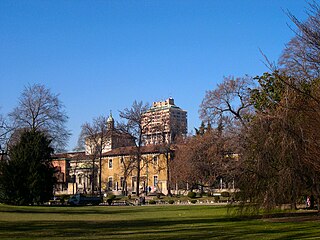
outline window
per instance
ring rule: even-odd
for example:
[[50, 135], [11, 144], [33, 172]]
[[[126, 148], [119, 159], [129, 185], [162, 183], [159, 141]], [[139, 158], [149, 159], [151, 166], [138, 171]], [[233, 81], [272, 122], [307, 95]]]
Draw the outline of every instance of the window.
[[113, 160], [111, 159], [109, 159], [108, 164], [109, 169], [112, 169], [113, 167]]
[[153, 184], [156, 188], [158, 181], [158, 176], [154, 176], [153, 178], [154, 180], [154, 184]]
[[82, 178], [80, 174], [78, 177], [79, 184], [81, 185], [82, 183]]
[[111, 189], [112, 189], [113, 185], [113, 179], [114, 178], [110, 177], [108, 179], [108, 188]]
[[153, 156], [153, 163], [154, 165], [158, 165], [158, 155], [154, 155], [156, 156]]
[[120, 180], [120, 187], [123, 188], [124, 186], [124, 177], [121, 177]]

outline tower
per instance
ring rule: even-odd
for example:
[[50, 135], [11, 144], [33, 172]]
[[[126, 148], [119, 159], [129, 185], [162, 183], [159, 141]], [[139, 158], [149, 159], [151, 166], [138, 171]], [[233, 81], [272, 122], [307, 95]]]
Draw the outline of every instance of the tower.
[[158, 102], [153, 102], [152, 107], [148, 111], [143, 114], [142, 124], [143, 128], [143, 140], [145, 145], [156, 144], [168, 143], [173, 141], [177, 135], [183, 134], [187, 134], [187, 112], [176, 106], [173, 98], [168, 98], [167, 100]]
[[114, 130], [114, 120], [112, 116], [112, 112], [110, 110], [110, 114], [107, 120], [107, 129], [110, 130]]

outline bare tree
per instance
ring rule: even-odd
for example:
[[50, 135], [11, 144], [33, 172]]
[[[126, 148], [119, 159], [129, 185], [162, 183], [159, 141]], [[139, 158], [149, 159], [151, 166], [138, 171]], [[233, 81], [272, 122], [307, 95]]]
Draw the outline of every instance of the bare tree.
[[171, 190], [172, 186], [171, 167], [171, 163], [174, 159], [174, 153], [175, 149], [174, 145], [178, 143], [185, 135], [185, 126], [181, 125], [182, 124], [172, 117], [169, 120], [168, 116], [163, 116], [160, 120], [158, 125], [156, 126], [154, 130], [160, 134], [159, 148], [159, 152], [163, 154], [165, 157], [166, 162], [164, 166], [167, 175], [167, 179], [166, 186], [168, 193], [167, 195], [172, 196]]
[[283, 71], [285, 71], [287, 75], [295, 77], [295, 80], [299, 82], [302, 81], [312, 81], [320, 77], [320, 58], [319, 54], [320, 48], [320, 41], [319, 37], [320, 33], [320, 9], [318, 3], [313, 0], [309, 5], [309, 9], [307, 12], [308, 17], [307, 21], [303, 22], [298, 19], [290, 12], [287, 13], [290, 19], [295, 25], [297, 28], [297, 30], [293, 30], [297, 35], [287, 44], [279, 61], [280, 67], [281, 65]]
[[60, 151], [63, 150], [69, 138], [70, 134], [66, 129], [65, 125], [68, 118], [64, 110], [64, 107], [58, 97], [58, 95], [52, 94], [50, 90], [43, 85], [36, 84], [25, 87], [19, 99], [19, 104], [9, 115], [14, 123], [15, 128], [22, 128], [34, 130], [43, 132], [52, 139], [52, 144], [56, 151]]
[[140, 193], [140, 175], [142, 167], [142, 149], [143, 143], [142, 139], [144, 130], [144, 128], [148, 126], [143, 124], [142, 123], [143, 114], [149, 109], [149, 105], [141, 102], [134, 101], [130, 109], [126, 108], [122, 111], [121, 110], [119, 116], [127, 122], [119, 124], [119, 129], [123, 132], [132, 136], [135, 140], [135, 147], [134, 156], [137, 179], [136, 193], [138, 197]]
[[200, 116], [202, 120], [207, 121], [212, 121], [216, 123], [221, 123], [222, 120], [228, 123], [232, 122], [241, 124], [241, 126], [246, 126], [248, 121], [250, 110], [252, 106], [250, 99], [250, 92], [252, 87], [254, 86], [252, 78], [247, 76], [241, 78], [225, 77], [223, 82], [218, 85], [216, 89], [207, 91], [205, 96], [200, 106]]
[[12, 134], [14, 129], [8, 122], [2, 114], [0, 114], [0, 148], [1, 154], [0, 152], [2, 159], [4, 155], [6, 155], [7, 150], [8, 146], [8, 141], [10, 138], [11, 134]]
[[239, 156], [233, 146], [233, 142], [235, 139], [229, 137], [217, 129], [211, 129], [204, 132], [203, 134], [189, 137], [185, 140], [183, 144], [179, 144], [175, 153], [175, 158], [171, 165], [173, 174], [173, 176], [177, 182], [188, 182], [192, 188], [199, 187], [203, 190], [205, 188], [217, 188], [219, 180], [223, 178], [226, 183], [232, 182], [237, 175], [239, 160]]
[[[136, 157], [136, 147], [134, 146], [129, 146], [125, 147], [121, 147], [117, 149], [120, 156], [121, 156], [120, 161], [121, 170], [123, 178], [121, 181], [122, 187], [122, 193], [123, 195], [127, 195], [128, 194], [128, 190], [127, 185], [128, 179], [136, 169], [137, 165], [136, 164], [137, 162]], [[142, 166], [141, 169], [143, 168]]]
[[104, 150], [108, 143], [107, 136], [111, 134], [109, 134], [109, 130], [113, 130], [108, 128], [107, 119], [106, 117], [101, 116], [92, 120], [92, 124], [88, 123], [83, 124], [81, 133], [78, 142], [85, 142], [87, 152], [90, 156], [92, 161], [92, 184], [91, 188], [93, 194], [95, 187], [95, 160], [98, 159], [99, 161], [99, 193], [102, 197], [101, 190], [101, 185], [102, 181], [101, 177], [102, 167], [102, 159]]

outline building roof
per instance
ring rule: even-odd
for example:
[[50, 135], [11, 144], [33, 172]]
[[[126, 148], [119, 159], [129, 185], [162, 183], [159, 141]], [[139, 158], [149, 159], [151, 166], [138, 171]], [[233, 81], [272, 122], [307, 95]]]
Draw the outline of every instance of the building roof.
[[[54, 154], [53, 156], [53, 160], [63, 159], [74, 160], [82, 160], [89, 159], [91, 155], [85, 154], [85, 152], [72, 152], [68, 153], [62, 153]], [[137, 150], [137, 147], [133, 146], [129, 146], [127, 147], [120, 147], [112, 150], [103, 154], [102, 156], [105, 157], [117, 156], [134, 154]], [[148, 145], [146, 146], [142, 146], [141, 149], [141, 153], [144, 154], [156, 153], [160, 153], [161, 149], [161, 145]]]
[[[124, 155], [128, 155], [133, 154], [137, 151], [137, 147], [135, 146], [131, 146], [127, 147], [123, 147], [117, 148], [103, 154], [103, 156], [107, 156]], [[159, 145], [149, 145], [147, 146], [142, 146], [141, 148], [141, 152], [142, 154], [155, 153], [159, 152], [160, 148]]]
[[168, 100], [158, 102], [154, 102], [150, 109], [146, 111], [147, 112], [145, 113], [158, 111], [165, 110], [175, 109], [180, 110], [185, 112], [187, 111], [183, 110], [179, 107], [174, 104], [174, 99], [172, 98], [166, 99]]
[[73, 160], [80, 159], [78, 160], [83, 159], [84, 159], [88, 158], [88, 154], [87, 156], [84, 151], [79, 151], [81, 152], [74, 152], [60, 153], [54, 154], [52, 157], [53, 160], [60, 159], [75, 159]]

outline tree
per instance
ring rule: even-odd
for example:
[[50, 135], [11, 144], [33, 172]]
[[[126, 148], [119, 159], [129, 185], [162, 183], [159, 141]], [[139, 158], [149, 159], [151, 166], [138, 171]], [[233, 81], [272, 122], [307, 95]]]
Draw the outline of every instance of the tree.
[[285, 48], [282, 55], [279, 60], [279, 63], [283, 71], [285, 71], [287, 75], [293, 77], [298, 81], [311, 81], [320, 77], [320, 58], [319, 54], [320, 46], [320, 41], [319, 37], [320, 31], [320, 9], [318, 4], [314, 1], [309, 4], [309, 9], [307, 12], [308, 17], [307, 21], [303, 22], [297, 19], [293, 14], [289, 12], [287, 13], [290, 19], [295, 25], [297, 27], [296, 36], [292, 38]]
[[207, 91], [203, 100], [200, 106], [200, 115], [201, 119], [210, 122], [221, 123], [221, 121], [228, 123], [232, 122], [236, 124], [238, 123], [242, 126], [246, 126], [249, 118], [249, 114], [252, 106], [250, 99], [250, 91], [253, 86], [252, 78], [246, 76], [241, 78], [225, 77], [223, 82], [218, 85], [216, 89]]
[[2, 202], [9, 204], [20, 205], [37, 204], [47, 202], [53, 195], [53, 187], [55, 182], [54, 169], [51, 163], [51, 155], [54, 151], [50, 146], [50, 141], [47, 136], [40, 132], [35, 130], [26, 130], [21, 135], [20, 142], [11, 147], [9, 154], [9, 160], [0, 162], [0, 198]]
[[217, 188], [218, 186], [219, 180], [223, 178], [225, 182], [230, 183], [235, 179], [238, 168], [237, 167], [239, 163], [239, 155], [233, 145], [234, 139], [229, 137], [227, 133], [221, 132], [219, 128], [215, 129], [208, 128], [203, 123], [202, 127], [207, 130], [200, 134], [187, 138], [183, 144], [178, 144], [175, 154], [175, 158], [171, 166], [174, 178], [178, 182], [188, 182], [192, 188], [200, 187], [203, 191], [204, 188]]
[[142, 124], [143, 115], [149, 108], [149, 104], [144, 104], [141, 100], [140, 102], [134, 101], [130, 109], [126, 108], [122, 111], [121, 110], [119, 116], [127, 122], [118, 124], [118, 127], [123, 133], [128, 134], [135, 140], [135, 150], [133, 154], [134, 163], [137, 176], [137, 180], [136, 193], [138, 197], [140, 193], [140, 175], [142, 167], [142, 154], [141, 149], [143, 144], [142, 139], [143, 134], [144, 130], [147, 126]]
[[[175, 157], [174, 151], [175, 146], [174, 145], [180, 143], [178, 142], [182, 141], [185, 136], [186, 135], [184, 126], [173, 118], [169, 119], [168, 118], [167, 116], [162, 116], [160, 120], [158, 125], [154, 128], [155, 131], [160, 133], [159, 146], [159, 152], [163, 154], [165, 157], [166, 163], [165, 161], [164, 169], [165, 167], [167, 177], [166, 186], [168, 192], [167, 194], [168, 196], [172, 196], [171, 190], [172, 186], [172, 170], [171, 172], [172, 161], [174, 161], [174, 155]], [[169, 134], [170, 137], [167, 137], [168, 131], [168, 129], [170, 129]]]
[[127, 156], [122, 156], [121, 159], [121, 165], [123, 177], [122, 186], [122, 194], [126, 196], [128, 194], [127, 183], [128, 178], [132, 175], [132, 173], [136, 168], [136, 149], [132, 148], [129, 148], [125, 150], [123, 149], [120, 150], [120, 154], [123, 155], [129, 155]]
[[320, 161], [318, 160], [320, 139], [317, 132], [320, 126], [319, 116], [320, 108], [319, 56], [320, 44], [319, 38], [320, 30], [320, 13], [318, 3], [311, 3], [307, 21], [301, 22], [289, 12], [289, 17], [298, 28], [296, 35], [287, 45], [279, 61], [281, 69], [256, 78], [260, 84], [259, 88], [252, 91], [252, 100], [256, 109], [256, 114], [251, 122], [247, 132], [243, 166], [244, 173], [239, 183], [244, 201], [250, 200], [260, 206], [271, 208], [283, 203], [290, 203], [292, 207], [296, 206], [297, 199], [305, 193], [316, 195], [319, 203], [320, 188], [319, 181]]
[[19, 100], [19, 104], [9, 115], [14, 123], [15, 128], [20, 129], [29, 129], [35, 131], [43, 131], [52, 141], [51, 143], [55, 150], [59, 151], [63, 150], [69, 138], [70, 134], [66, 129], [65, 125], [68, 118], [63, 108], [64, 108], [57, 95], [52, 94], [50, 90], [43, 85], [38, 84], [30, 85], [24, 88]]
[[110, 129], [108, 127], [108, 118], [101, 116], [94, 119], [92, 124], [88, 123], [83, 124], [81, 133], [80, 137], [87, 147], [92, 161], [92, 176], [91, 174], [92, 179], [91, 184], [92, 184], [91, 189], [92, 194], [94, 193], [95, 185], [95, 160], [98, 159], [99, 161], [99, 195], [102, 196], [101, 191], [101, 185], [102, 181], [101, 177], [102, 169], [102, 160], [104, 149], [108, 143], [107, 141], [107, 137]]
[[249, 199], [257, 204], [256, 206], [263, 206], [271, 209], [279, 204], [290, 203], [293, 208], [296, 206], [297, 199], [306, 192], [319, 196], [319, 179], [320, 161], [318, 161], [320, 139], [317, 133], [320, 126], [319, 116], [320, 108], [320, 82], [317, 80], [310, 82], [303, 81], [297, 82], [291, 77], [287, 76], [282, 72], [276, 71], [272, 73], [264, 73], [263, 76], [255, 78], [260, 82], [259, 88], [252, 90], [252, 100], [255, 107], [256, 113], [247, 129], [243, 154], [244, 161], [242, 167], [244, 171], [239, 184], [245, 202]]
[[283, 74], [281, 74], [277, 71], [270, 73], [266, 72], [261, 76], [256, 76], [254, 79], [258, 81], [259, 87], [255, 88], [251, 90], [251, 100], [256, 110], [262, 112], [273, 111], [280, 103], [285, 93], [286, 87], [289, 87], [285, 83], [287, 77]]

